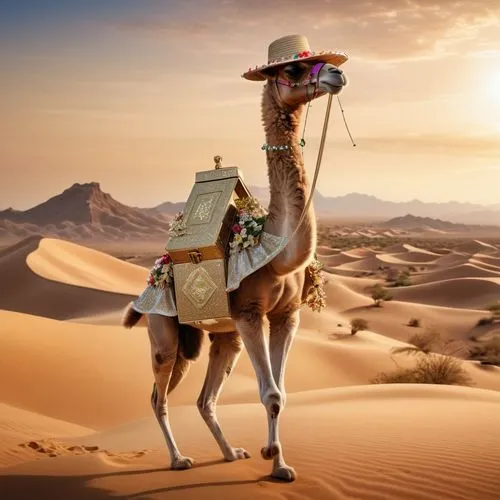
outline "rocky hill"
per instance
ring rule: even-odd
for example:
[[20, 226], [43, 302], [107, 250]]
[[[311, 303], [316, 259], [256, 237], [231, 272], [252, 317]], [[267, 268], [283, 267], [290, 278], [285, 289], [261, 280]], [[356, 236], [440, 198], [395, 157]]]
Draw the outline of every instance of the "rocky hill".
[[83, 184], [75, 184], [61, 193], [38, 205], [25, 211], [18, 211], [11, 209], [0, 211], [0, 236], [8, 236], [22, 238], [35, 234], [61, 237], [73, 240], [79, 240], [98, 237], [112, 240], [141, 238], [146, 236], [167, 234], [169, 217], [154, 210], [146, 210], [127, 206], [117, 201], [110, 195], [102, 191], [99, 183], [92, 182]]
[[425, 232], [429, 231], [461, 233], [468, 232], [474, 232], [486, 230], [500, 231], [499, 226], [474, 225], [460, 224], [428, 217], [421, 217], [409, 214], [405, 215], [406, 216], [393, 218], [379, 225], [382, 227], [403, 230], [410, 232]]

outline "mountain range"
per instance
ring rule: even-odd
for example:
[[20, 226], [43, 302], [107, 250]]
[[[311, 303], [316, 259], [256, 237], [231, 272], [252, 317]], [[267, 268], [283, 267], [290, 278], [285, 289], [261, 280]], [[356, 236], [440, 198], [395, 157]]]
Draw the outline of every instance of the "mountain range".
[[[451, 201], [442, 203], [427, 203], [417, 200], [405, 202], [394, 202], [382, 200], [374, 196], [357, 193], [352, 193], [336, 197], [327, 197], [316, 192], [314, 198], [314, 205], [317, 215], [322, 216], [341, 219], [345, 218], [367, 220], [381, 220], [403, 216], [409, 214], [419, 217], [427, 217], [436, 218], [455, 223], [479, 225], [500, 225], [500, 204], [486, 206], [484, 205]], [[154, 208], [163, 213], [171, 215], [183, 209], [184, 203], [176, 203], [166, 202]], [[249, 188], [253, 195], [259, 199], [265, 207], [269, 204], [269, 192], [267, 188], [253, 186]]]
[[[106, 240], [141, 239], [148, 237], [167, 237], [170, 217], [184, 208], [184, 202], [166, 202], [152, 208], [140, 208], [127, 206], [115, 200], [110, 194], [103, 192], [98, 182], [80, 184], [76, 183], [61, 193], [38, 205], [24, 211], [9, 209], [0, 211], [0, 237], [20, 239], [34, 234], [54, 236], [77, 241], [92, 238], [102, 238]], [[401, 203], [386, 201], [364, 194], [354, 193], [337, 197], [325, 197], [316, 191], [314, 199], [315, 208], [319, 217], [328, 217], [333, 219], [352, 218], [383, 221], [387, 219], [392, 219], [388, 224], [379, 224], [384, 227], [392, 227], [407, 230], [416, 227], [424, 227], [439, 230], [459, 232], [468, 230], [464, 224], [500, 226], [500, 204], [486, 206], [477, 204], [453, 202], [443, 203], [426, 203], [416, 200]], [[266, 206], [269, 198], [268, 189], [260, 187], [250, 187], [250, 191]]]

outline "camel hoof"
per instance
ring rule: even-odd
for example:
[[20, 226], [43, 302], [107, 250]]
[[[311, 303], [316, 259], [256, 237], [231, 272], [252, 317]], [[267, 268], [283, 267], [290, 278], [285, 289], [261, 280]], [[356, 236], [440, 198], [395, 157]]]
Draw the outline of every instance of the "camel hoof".
[[172, 470], [184, 470], [192, 468], [194, 462], [192, 458], [188, 457], [180, 457], [173, 461], [171, 465]]
[[232, 450], [232, 454], [224, 458], [228, 461], [233, 461], [237, 460], [250, 458], [251, 456], [249, 452], [242, 448], [233, 448]]
[[279, 451], [279, 447], [276, 443], [270, 446], [272, 447], [263, 447], [261, 450], [261, 455], [264, 460], [270, 460], [274, 458], [274, 456], [278, 455], [280, 450]]
[[296, 479], [297, 475], [293, 467], [285, 465], [286, 466], [279, 467], [272, 471], [271, 477], [278, 480], [286, 482], [292, 482]]

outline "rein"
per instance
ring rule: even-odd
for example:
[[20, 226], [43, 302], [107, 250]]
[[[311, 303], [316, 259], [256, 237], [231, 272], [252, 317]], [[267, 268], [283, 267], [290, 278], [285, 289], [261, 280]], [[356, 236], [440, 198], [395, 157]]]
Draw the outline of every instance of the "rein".
[[323, 126], [322, 134], [317, 158], [315, 170], [311, 187], [309, 195], [306, 203], [299, 219], [299, 221], [294, 231], [287, 241], [290, 242], [294, 238], [301, 226], [312, 202], [319, 173], [322, 159], [328, 126], [332, 102], [333, 94], [328, 94], [328, 99]]
[[[295, 229], [289, 238], [287, 244], [295, 237], [301, 226], [312, 202], [321, 165], [331, 109], [333, 94], [329, 93], [321, 137], [312, 184], [308, 198]], [[275, 81], [279, 96], [279, 89], [278, 85], [284, 85], [293, 88], [301, 86], [314, 85], [314, 92], [309, 100], [302, 137], [299, 145], [303, 148], [305, 144], [304, 135], [311, 101], [315, 98], [319, 88], [319, 74], [325, 63], [320, 62], [313, 66], [308, 76], [302, 82], [293, 82], [276, 78]], [[338, 96], [337, 97], [343, 120], [353, 146], [356, 146], [349, 129], [346, 121], [343, 107]], [[284, 149], [288, 150], [290, 146], [271, 146], [264, 144], [262, 150], [277, 150]]]
[[[301, 226], [312, 202], [321, 165], [331, 109], [333, 94], [328, 94], [328, 101], [323, 124], [323, 128], [320, 142], [313, 179], [310, 191], [308, 198], [295, 229], [289, 238], [287, 244], [295, 237]], [[307, 110], [302, 137], [300, 144], [302, 148], [305, 144], [304, 135], [311, 101], [315, 98], [319, 88], [319, 74], [324, 64], [320, 62], [313, 66], [307, 78], [300, 82], [292, 82], [276, 78], [276, 85], [281, 84], [293, 88], [301, 86], [314, 85], [314, 91], [309, 103]], [[343, 121], [353, 146], [356, 146], [351, 134], [345, 118], [344, 110], [338, 96], [337, 98], [342, 115]]]

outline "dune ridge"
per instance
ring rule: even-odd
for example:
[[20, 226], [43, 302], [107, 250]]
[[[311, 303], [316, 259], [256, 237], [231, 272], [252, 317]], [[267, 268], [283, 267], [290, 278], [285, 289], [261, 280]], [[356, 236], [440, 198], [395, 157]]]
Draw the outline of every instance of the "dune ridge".
[[[182, 451], [197, 460], [195, 468], [181, 473], [168, 470], [168, 456], [161, 432], [151, 413], [149, 396], [153, 379], [146, 328], [139, 326], [127, 332], [119, 324], [123, 305], [143, 288], [147, 269], [71, 243], [35, 237], [0, 251], [0, 271], [14, 281], [3, 288], [11, 297], [1, 296], [0, 308], [10, 303], [12, 310], [0, 310], [0, 395], [0, 479], [2, 497], [22, 499], [62, 497], [98, 500], [111, 496], [157, 500], [162, 498], [205, 499], [231, 494], [236, 498], [364, 499], [497, 499], [500, 486], [497, 465], [500, 459], [500, 367], [483, 367], [473, 360], [462, 363], [474, 384], [471, 388], [412, 384], [368, 385], [378, 373], [413, 365], [415, 358], [393, 354], [412, 334], [434, 328], [457, 339], [467, 339], [473, 332], [487, 302], [500, 294], [495, 254], [457, 252], [444, 255], [422, 250], [407, 244], [377, 252], [366, 248], [345, 252], [322, 249], [321, 260], [328, 263], [326, 290], [329, 306], [320, 314], [303, 309], [301, 324], [289, 357], [286, 379], [288, 398], [280, 429], [286, 460], [298, 470], [299, 478], [292, 486], [268, 481], [269, 463], [262, 460], [259, 451], [266, 439], [267, 427], [252, 366], [245, 351], [223, 389], [217, 410], [221, 424], [232, 445], [248, 448], [254, 458], [225, 464], [194, 403], [202, 386], [208, 360], [207, 345], [181, 385], [169, 397], [171, 425]], [[418, 271], [411, 271], [414, 285], [390, 289], [396, 299], [376, 309], [370, 296], [373, 284], [385, 282], [375, 264], [402, 270], [421, 259]], [[359, 316], [368, 320], [368, 329], [350, 336], [350, 320]], [[422, 320], [422, 330], [407, 326], [411, 316]], [[363, 269], [374, 269], [370, 277], [353, 277]], [[477, 241], [467, 250], [485, 249]], [[33, 301], [43, 305], [34, 315]], [[481, 329], [482, 336], [494, 331]]]

